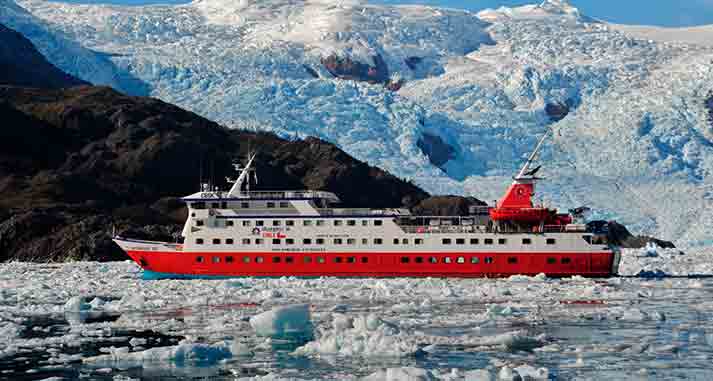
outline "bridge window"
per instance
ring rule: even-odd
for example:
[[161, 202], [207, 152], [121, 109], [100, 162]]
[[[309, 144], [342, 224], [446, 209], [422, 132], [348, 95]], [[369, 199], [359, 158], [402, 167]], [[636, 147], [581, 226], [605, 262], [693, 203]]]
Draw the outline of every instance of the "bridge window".
[[465, 258], [463, 257], [458, 257], [457, 259], [457, 263], [462, 264], [466, 263], [465, 262]]
[[245, 245], [249, 245], [251, 241], [249, 238], [245, 238], [243, 239], [242, 240], [242, 244]]
[[204, 240], [201, 238], [199, 238], [195, 240], [195, 243], [200, 245], [204, 243]]
[[294, 239], [289, 238], [285, 240], [285, 243], [288, 245], [293, 245], [294, 243]]
[[199, 263], [203, 263], [204, 259], [202, 256], [197, 256], [196, 258], [196, 262]]
[[251, 226], [251, 221], [247, 220], [246, 221], [242, 221], [242, 226], [246, 227]]
[[340, 226], [342, 225], [342, 221], [340, 220], [334, 220], [333, 224], [335, 225], [333, 226]]
[[255, 223], [256, 226], [264, 226], [264, 221], [260, 220], [256, 220]]
[[281, 240], [279, 239], [272, 239], [272, 244], [278, 245], [281, 244]]
[[456, 239], [456, 244], [460, 245], [464, 245], [465, 243], [465, 239], [461, 238], [457, 238], [459, 239]]
[[280, 202], [279, 205], [280, 208], [288, 208], [290, 203], [282, 201], [284, 202]]
[[410, 241], [406, 238], [405, 238], [403, 239], [402, 240], [402, 244], [407, 245], [409, 242]]
[[312, 240], [308, 238], [304, 238], [306, 239], [303, 239], [303, 244], [308, 245], [310, 245], [312, 242]]
[[225, 257], [225, 262], [228, 263], [232, 263], [234, 262], [234, 258], [232, 256], [229, 256]]
[[354, 226], [356, 225], [356, 221], [354, 220], [347, 220], [347, 225], [350, 226]]
[[492, 257], [486, 257], [484, 261], [486, 264], [490, 264], [494, 263], [494, 258]]
[[592, 237], [587, 235], [583, 236], [582, 235], [583, 240], [589, 244], [593, 243], [592, 242]]
[[530, 245], [532, 242], [530, 238], [523, 238], [522, 240], [522, 244], [525, 245]]
[[255, 240], [255, 244], [258, 245], [260, 245], [264, 243], [264, 240], [260, 238], [256, 238]]
[[472, 245], [476, 245], [479, 244], [479, 239], [477, 238], [471, 238], [470, 240], [470, 244]]
[[325, 222], [324, 220], [317, 220], [316, 222], [316, 226], [324, 226]]
[[220, 257], [214, 257], [216, 256], [212, 257], [212, 262], [215, 263], [220, 263]]
[[548, 257], [547, 260], [547, 264], [555, 264], [557, 263], [557, 259], [553, 257]]
[[226, 226], [234, 226], [234, 222], [235, 221], [230, 220], [226, 221]]
[[227, 209], [228, 205], [227, 207], [227, 202], [221, 202], [221, 209]]
[[225, 243], [229, 245], [230, 245], [234, 244], [234, 240], [231, 238], [227, 239], [226, 239]]
[[410, 262], [410, 258], [408, 257], [401, 257], [400, 261], [405, 264]]
[[397, 238], [395, 238], [394, 237], [393, 242], [394, 245], [398, 245], [400, 242], [401, 241]]
[[275, 203], [273, 202], [267, 202], [267, 208], [275, 208]]
[[335, 238], [333, 241], [335, 245], [341, 245], [343, 242], [341, 238]]
[[379, 238], [375, 238], [374, 240], [374, 244], [379, 245], [383, 244], [383, 239]]
[[518, 261], [517, 257], [508, 257], [508, 264], [516, 264]]
[[479, 262], [479, 258], [477, 257], [471, 257], [471, 264], [478, 264]]
[[204, 221], [202, 220], [196, 220], [196, 226], [202, 226], [204, 225]]
[[211, 208], [212, 208], [216, 209], [219, 208], [219, 203], [215, 202], [211, 203]]
[[443, 238], [442, 240], [442, 244], [445, 245], [450, 245], [452, 243], [451, 239], [447, 238]]
[[368, 243], [368, 239], [364, 238], [360, 240], [362, 241], [361, 242], [363, 245], [367, 245]]
[[565, 257], [566, 258], [562, 258], [561, 261], [562, 264], [570, 264], [571, 262], [571, 258]]
[[383, 221], [379, 220], [374, 220], [374, 226], [381, 226], [383, 225]]
[[206, 205], [204, 202], [196, 202], [191, 204], [191, 208], [196, 209], [205, 209]]
[[505, 245], [507, 243], [507, 239], [503, 238], [499, 238], [501, 239], [498, 239], [498, 244], [503, 245]]
[[273, 226], [279, 226], [281, 225], [281, 221], [277, 220], [273, 220]]
[[422, 245], [423, 243], [423, 239], [418, 238], [414, 240], [415, 245]]
[[350, 238], [348, 239], [347, 240], [347, 244], [350, 245], [355, 245], [356, 243], [356, 239]]
[[361, 221], [362, 225], [363, 226], [368, 226], [368, 220], [363, 220]]
[[319, 245], [323, 245], [325, 243], [324, 239], [320, 238], [317, 238], [316, 240], [316, 244]]
[[286, 222], [285, 220], [285, 225], [288, 226], [294, 226], [295, 224], [296, 223], [292, 220], [287, 220]]
[[493, 243], [493, 239], [489, 238], [485, 238], [487, 239], [484, 239], [484, 244], [488, 245], [492, 245]]
[[303, 222], [303, 226], [310, 226], [312, 225], [312, 221], [310, 220], [304, 220]]
[[242, 202], [241, 204], [241, 208], [248, 209], [249, 207], [249, 203], [247, 202]]
[[554, 245], [556, 244], [556, 240], [553, 238], [547, 238], [546, 240], [546, 244], [549, 245]]
[[212, 241], [213, 244], [219, 244], [221, 243], [221, 239], [215, 238]]

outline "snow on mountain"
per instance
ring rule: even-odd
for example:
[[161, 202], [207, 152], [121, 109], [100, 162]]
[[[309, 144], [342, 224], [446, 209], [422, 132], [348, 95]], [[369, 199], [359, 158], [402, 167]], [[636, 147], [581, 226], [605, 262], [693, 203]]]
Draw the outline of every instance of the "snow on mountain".
[[[103, 52], [120, 75], [143, 84], [127, 90], [156, 96], [231, 126], [272, 130], [287, 136], [315, 135], [336, 143], [352, 155], [405, 177], [435, 193], [470, 193], [487, 200], [497, 199], [539, 136], [551, 127], [554, 136], [543, 155], [545, 167], [544, 201], [561, 207], [592, 206], [600, 218], [616, 218], [642, 233], [658, 235], [681, 244], [712, 244], [713, 219], [713, 111], [706, 108], [706, 99], [713, 94], [713, 47], [690, 40], [675, 42], [643, 37], [643, 26], [635, 33], [586, 17], [564, 0], [548, 0], [536, 5], [483, 11], [479, 13], [419, 6], [377, 6], [357, 1], [295, 0], [241, 1], [199, 0], [190, 4], [140, 7], [66, 4], [36, 0], [23, 0], [19, 3], [32, 14], [33, 22], [49, 31], [32, 39], [36, 43], [51, 36], [67, 36], [60, 45], [76, 41], [89, 51]], [[48, 58], [60, 67], [91, 81], [78, 64], [57, 62], [63, 58], [48, 53]], [[11, 5], [0, 6], [0, 20], [7, 20]]]

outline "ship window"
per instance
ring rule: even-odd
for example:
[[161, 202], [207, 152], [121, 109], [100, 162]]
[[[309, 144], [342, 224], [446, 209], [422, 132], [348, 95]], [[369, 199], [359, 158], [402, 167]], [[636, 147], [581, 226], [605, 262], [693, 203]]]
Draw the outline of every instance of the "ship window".
[[361, 257], [361, 262], [364, 263], [368, 263], [368, 257]]
[[285, 240], [285, 243], [288, 245], [293, 245], [294, 243], [294, 239], [289, 238]]
[[356, 221], [354, 220], [347, 220], [347, 225], [350, 226], [354, 226], [356, 225]]
[[583, 236], [582, 235], [583, 240], [589, 244], [593, 243], [592, 242], [592, 237], [587, 235]]
[[204, 225], [204, 221], [202, 220], [196, 220], [196, 225], [198, 226], [202, 226]]
[[307, 256], [303, 257], [303, 262], [306, 263], [310, 263], [312, 262], [312, 258], [310, 256]]
[[379, 245], [381, 245], [383, 243], [383, 239], [379, 238], [375, 238], [374, 240], [374, 244]]
[[479, 262], [479, 258], [477, 257], [471, 257], [471, 264], [478, 264]]
[[234, 240], [231, 238], [227, 239], [226, 240], [226, 244], [230, 245], [234, 244]]
[[234, 221], [230, 220], [228, 220], [227, 222], [226, 220], [226, 225], [229, 226], [234, 226]]
[[216, 209], [219, 208], [219, 203], [215, 202], [211, 203], [211, 208], [212, 208]]
[[264, 226], [264, 221], [260, 220], [256, 220], [255, 223], [256, 226]]
[[342, 257], [334, 257], [333, 261], [335, 262], [333, 263], [342, 263]]
[[397, 238], [394, 238], [393, 240], [393, 244], [398, 245], [400, 242], [401, 241]]
[[324, 226], [325, 222], [324, 220], [317, 220], [316, 222], [316, 226]]
[[200, 245], [201, 244], [205, 243], [204, 242], [204, 240], [200, 238], [199, 238], [195, 240], [195, 243]]
[[312, 221], [310, 220], [304, 220], [303, 222], [303, 226], [310, 226], [312, 225]]
[[250, 263], [250, 257], [246, 256], [244, 256], [243, 259], [243, 263]]
[[260, 245], [264, 243], [264, 240], [260, 238], [256, 238], [255, 240], [255, 244], [258, 245]]
[[452, 241], [450, 240], [452, 239], [447, 238], [443, 238], [442, 240], [442, 244], [446, 245], [450, 245]]
[[287, 202], [280, 202], [279, 205], [280, 208], [287, 208], [289, 207], [289, 203]]
[[312, 240], [308, 238], [304, 238], [306, 239], [303, 239], [303, 244], [308, 245], [310, 245], [312, 242]]
[[403, 239], [402, 240], [402, 244], [407, 245], [409, 242], [410, 241], [406, 238], [405, 238]]
[[356, 257], [347, 257], [347, 263], [355, 263], [356, 261]]
[[277, 257], [272, 257], [272, 262], [275, 263], [279, 263], [281, 262], [281, 258], [276, 256]]
[[251, 241], [249, 238], [245, 238], [243, 239], [242, 240], [242, 244], [247, 245], [249, 245]]
[[213, 244], [219, 244], [221, 243], [221, 239], [215, 238], [212, 241]]
[[417, 245], [422, 245], [423, 243], [423, 239], [418, 238], [414, 240], [414, 243]]
[[221, 208], [223, 209], [227, 209], [227, 202], [221, 202]]
[[317, 238], [316, 240], [316, 244], [321, 245], [325, 244], [324, 243], [324, 239], [320, 238]]
[[377, 226], [382, 226], [383, 222], [384, 221], [378, 220], [374, 220], [374, 225]]
[[356, 243], [356, 239], [350, 238], [348, 239], [347, 240], [347, 244], [350, 245], [355, 245]]
[[335, 225], [333, 226], [340, 226], [342, 225], [342, 221], [340, 220], [334, 220], [333, 224]]
[[288, 263], [292, 263], [294, 262], [294, 258], [290, 256], [289, 256], [285, 258], [285, 262]]
[[494, 263], [494, 258], [490, 257], [486, 257], [484, 261], [486, 264], [490, 264]]
[[546, 240], [546, 244], [549, 245], [554, 245], [556, 242], [557, 241], [553, 238], [547, 238]]
[[263, 263], [264, 261], [263, 257], [259, 256], [255, 258], [255, 262], [258, 263]]
[[415, 257], [415, 263], [423, 263], [423, 258], [421, 257]]
[[401, 257], [401, 263], [408, 263], [410, 262], [410, 258], [408, 257]]
[[334, 239], [333, 241], [335, 245], [339, 245], [343, 243], [342, 239], [338, 238]]
[[196, 262], [198, 263], [202, 263], [204, 259], [202, 256], [197, 256], [196, 258]]
[[197, 203], [192, 203], [191, 206], [194, 209], [205, 209], [206, 205], [204, 202], [195, 202]]
[[523, 238], [522, 240], [522, 244], [525, 245], [530, 245], [532, 242], [530, 238]]
[[296, 223], [292, 220], [287, 220], [286, 222], [285, 220], [285, 225], [288, 226], [294, 226], [295, 224]]
[[547, 263], [550, 264], [555, 264], [557, 263], [557, 259], [553, 257], [548, 257], [547, 259]]
[[321, 263], [321, 264], [325, 263], [325, 258], [323, 257], [317, 257], [316, 260], [317, 258], [317, 263]]
[[267, 202], [267, 208], [275, 208], [275, 203], [273, 202]]
[[368, 226], [368, 220], [363, 220], [361, 221], [362, 225], [363, 226]]
[[456, 240], [456, 244], [461, 245], [465, 244], [465, 239], [459, 238], [457, 239]]
[[438, 263], [438, 259], [435, 257], [429, 257], [429, 262], [433, 264]]
[[273, 220], [273, 226], [279, 226], [281, 225], [281, 221], [277, 220]]
[[562, 258], [561, 261], [562, 264], [570, 264], [571, 262], [571, 258], [565, 257], [566, 258]]
[[450, 257], [444, 257], [443, 262], [449, 264], [452, 262]]
[[498, 239], [498, 244], [503, 245], [505, 245], [507, 243], [507, 239], [503, 238], [499, 238], [501, 239]]
[[281, 244], [281, 240], [279, 239], [272, 239], [272, 244], [278, 245]]
[[232, 256], [229, 256], [225, 257], [225, 262], [228, 263], [232, 263], [234, 262], [234, 258]]
[[249, 226], [251, 225], [251, 221], [249, 221], [245, 220], [247, 221], [242, 221], [242, 226]]
[[462, 264], [466, 263], [465, 262], [465, 258], [463, 257], [458, 257], [457, 259], [457, 263]]
[[367, 245], [368, 243], [368, 239], [364, 238], [361, 240], [361, 242], [363, 245]]
[[516, 264], [518, 261], [517, 257], [508, 257], [508, 264]]
[[212, 257], [212, 262], [215, 263], [220, 263], [220, 257], [214, 257], [216, 256]]
[[241, 204], [241, 208], [245, 208], [245, 209], [249, 208], [249, 203], [247, 202], [242, 202]]
[[493, 243], [493, 239], [489, 238], [485, 238], [487, 239], [484, 239], [484, 244], [488, 245], [492, 245]]
[[475, 238], [471, 238], [470, 240], [470, 244], [472, 245], [476, 245], [479, 244], [479, 239]]

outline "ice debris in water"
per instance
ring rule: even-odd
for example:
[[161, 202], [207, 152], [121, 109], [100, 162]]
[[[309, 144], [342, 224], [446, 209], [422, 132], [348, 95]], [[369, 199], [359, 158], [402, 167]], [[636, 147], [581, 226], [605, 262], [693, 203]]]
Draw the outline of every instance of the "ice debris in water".
[[309, 305], [304, 304], [295, 305], [276, 307], [270, 310], [254, 316], [250, 318], [250, 324], [258, 336], [273, 337], [283, 337], [287, 336], [294, 337], [298, 336], [308, 338], [312, 338], [312, 326]]
[[83, 359], [84, 363], [138, 362], [172, 361], [178, 364], [182, 364], [186, 362], [195, 362], [199, 361], [203, 364], [214, 364], [224, 359], [230, 358], [234, 355], [243, 355], [245, 349], [243, 345], [239, 343], [230, 341], [223, 341], [213, 344], [195, 343], [183, 342], [174, 346], [152, 348], [143, 351], [131, 352], [128, 347], [110, 348], [108, 354]]
[[298, 355], [309, 355], [330, 354], [350, 356], [385, 356], [402, 357], [418, 353], [419, 349], [415, 343], [408, 340], [409, 335], [401, 330], [397, 325], [385, 321], [374, 314], [351, 317], [336, 313], [331, 316], [333, 317], [331, 329], [322, 330], [319, 338], [296, 349], [294, 353]]
[[439, 380], [431, 371], [419, 368], [411, 367], [403, 367], [401, 368], [391, 368], [378, 371], [364, 378], [363, 381], [424, 381]]

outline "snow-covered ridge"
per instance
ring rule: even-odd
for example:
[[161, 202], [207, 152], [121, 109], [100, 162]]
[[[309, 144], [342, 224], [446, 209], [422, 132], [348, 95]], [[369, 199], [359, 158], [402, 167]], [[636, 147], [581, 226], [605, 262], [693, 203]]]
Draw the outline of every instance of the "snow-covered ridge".
[[[711, 244], [713, 220], [713, 127], [705, 101], [713, 83], [713, 47], [697, 43], [666, 43], [589, 19], [565, 1], [548, 0], [534, 5], [475, 13], [421, 6], [383, 6], [353, 1], [336, 2], [283, 0], [251, 1], [200, 0], [189, 4], [136, 7], [67, 4], [34, 0], [18, 2], [47, 33], [33, 34], [29, 23], [19, 29], [38, 44], [57, 48], [41, 50], [60, 67], [91, 81], [105, 83], [98, 71], [85, 71], [86, 63], [67, 62], [69, 43], [50, 39], [59, 36], [106, 55], [96, 55], [112, 64], [119, 82], [132, 92], [155, 96], [230, 126], [270, 130], [286, 136], [317, 136], [336, 143], [353, 156], [413, 180], [431, 192], [471, 194], [488, 201], [498, 197], [540, 134], [554, 128], [553, 141], [543, 154], [548, 182], [542, 189], [548, 203], [565, 208], [590, 205], [598, 218], [617, 218], [637, 232], [685, 243]], [[383, 59], [387, 79], [400, 84], [396, 92], [382, 85], [335, 79], [322, 60], [332, 55], [372, 69]], [[437, 137], [448, 161], [436, 168], [421, 148], [425, 134]], [[13, 19], [11, 7], [0, 7], [0, 20]]]

